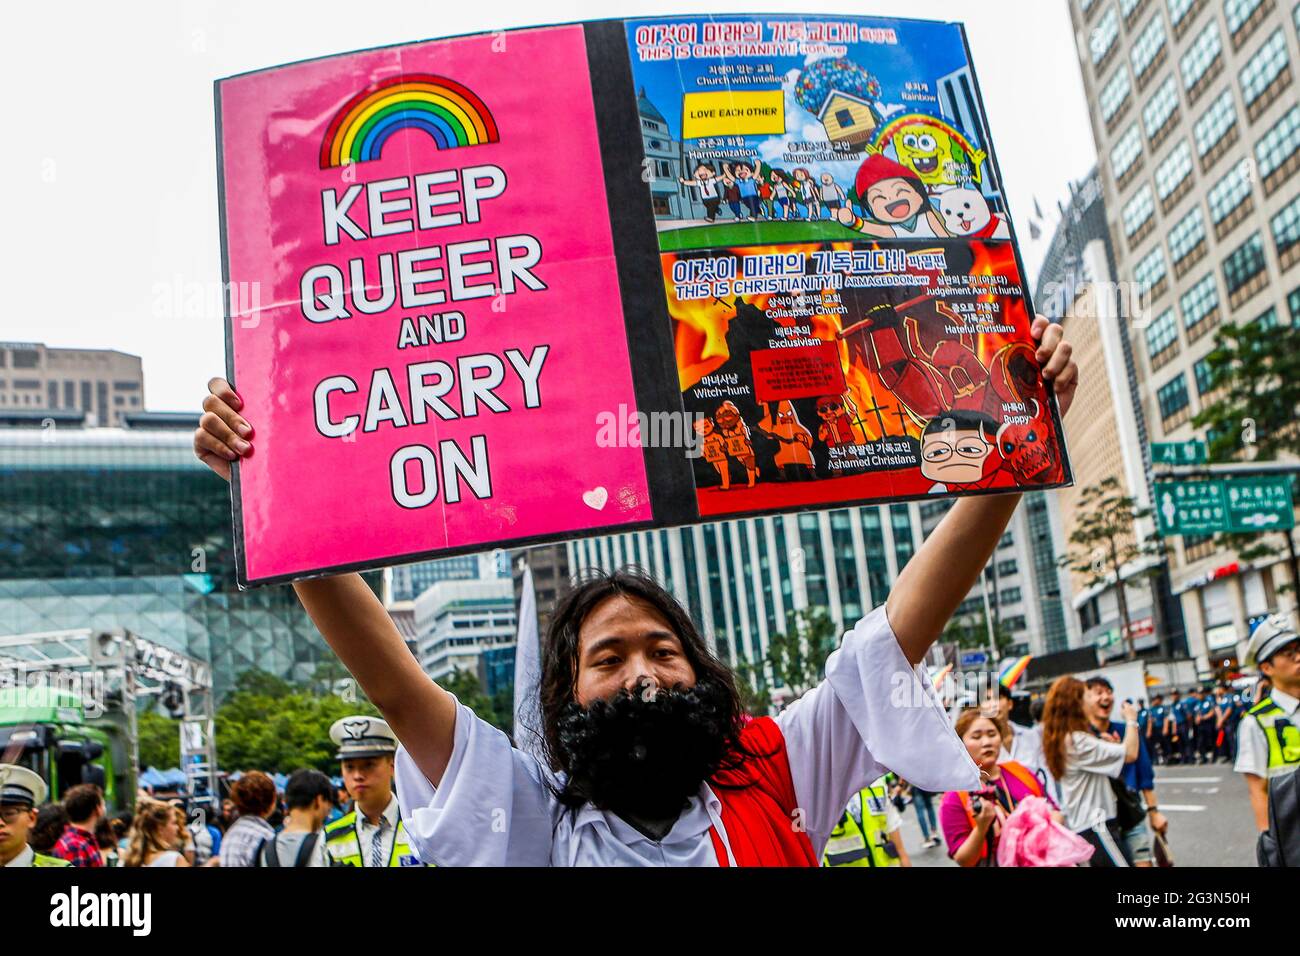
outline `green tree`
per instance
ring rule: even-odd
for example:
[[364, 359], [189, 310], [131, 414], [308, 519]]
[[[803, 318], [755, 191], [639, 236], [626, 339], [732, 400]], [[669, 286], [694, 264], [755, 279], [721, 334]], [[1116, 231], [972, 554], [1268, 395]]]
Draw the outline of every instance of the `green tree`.
[[[1280, 455], [1300, 455], [1300, 428], [1297, 424], [1297, 410], [1300, 406], [1300, 323], [1269, 326], [1257, 321], [1225, 324], [1216, 332], [1213, 350], [1204, 359], [1209, 384], [1201, 410], [1193, 419], [1193, 425], [1206, 429], [1208, 457], [1213, 463], [1250, 460], [1276, 461]], [[1216, 544], [1235, 553], [1243, 564], [1279, 557], [1282, 553], [1272, 532], [1252, 534], [1224, 534], [1216, 536]], [[1292, 581], [1278, 590], [1294, 590], [1300, 575], [1292, 534], [1288, 531], [1283, 533]]]
[[139, 763], [141, 770], [151, 767], [163, 769], [179, 766], [179, 721], [164, 716], [151, 710], [138, 714], [137, 727]]
[[509, 698], [510, 704], [504, 707], [504, 712], [498, 712], [498, 707], [504, 705], [505, 697], [499, 693], [495, 698], [486, 694], [476, 674], [468, 670], [458, 669], [439, 681], [440, 685], [473, 711], [476, 715], [509, 734], [513, 724], [513, 695]]
[[219, 767], [228, 771], [253, 769], [287, 773], [302, 767], [315, 768], [327, 773], [337, 773], [336, 749], [329, 737], [329, 728], [339, 718], [355, 714], [377, 715], [377, 710], [367, 700], [348, 694], [317, 693], [310, 687], [296, 687], [277, 677], [258, 671], [247, 671], [238, 676], [234, 690], [219, 707], [216, 714], [216, 741]]
[[755, 694], [746, 704], [759, 706], [766, 712], [767, 691], [769, 676], [772, 685], [787, 688], [795, 700], [817, 684], [824, 677], [826, 660], [839, 643], [839, 631], [828, 614], [822, 607], [788, 612], [786, 631], [770, 636], [767, 657], [752, 665], [742, 665], [737, 671]]
[[1083, 577], [1088, 587], [1103, 586], [1114, 580], [1123, 639], [1126, 643], [1128, 659], [1136, 657], [1126, 590], [1134, 581], [1158, 573], [1160, 566], [1156, 562], [1121, 579], [1121, 571], [1127, 565], [1145, 558], [1163, 558], [1165, 545], [1157, 538], [1141, 540], [1136, 531], [1137, 522], [1150, 516], [1150, 509], [1140, 507], [1135, 499], [1125, 493], [1117, 477], [1112, 475], [1082, 490], [1075, 509], [1074, 526], [1069, 536], [1070, 550], [1057, 561]]
[[[989, 646], [988, 618], [982, 609], [976, 613], [952, 618], [949, 622], [940, 638], [941, 642], [955, 644], [961, 649], [976, 650], [987, 650]], [[995, 648], [999, 657], [1004, 656], [1008, 648], [1016, 642], [1014, 635], [1000, 619], [995, 617], [993, 630]]]

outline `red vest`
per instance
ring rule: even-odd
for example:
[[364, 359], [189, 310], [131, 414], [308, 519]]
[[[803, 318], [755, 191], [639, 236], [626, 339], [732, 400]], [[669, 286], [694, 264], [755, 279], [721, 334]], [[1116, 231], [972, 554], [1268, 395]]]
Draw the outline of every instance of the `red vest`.
[[[756, 756], [746, 758], [739, 768], [718, 771], [710, 781], [711, 788], [721, 803], [721, 817], [733, 855], [738, 866], [819, 866], [819, 862], [806, 832], [799, 825], [798, 806], [783, 735], [773, 719], [764, 717], [748, 721], [741, 733], [741, 744]], [[715, 827], [709, 831], [721, 867], [729, 866], [726, 848]]]

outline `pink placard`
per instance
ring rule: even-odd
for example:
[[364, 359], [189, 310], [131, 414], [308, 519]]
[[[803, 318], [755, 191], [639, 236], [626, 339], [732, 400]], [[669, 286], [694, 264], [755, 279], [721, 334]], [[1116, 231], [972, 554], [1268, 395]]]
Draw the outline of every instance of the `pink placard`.
[[316, 60], [233, 78], [218, 84], [223, 216], [230, 296], [230, 364], [255, 435], [253, 455], [240, 465], [236, 493], [246, 582], [262, 582], [324, 570], [380, 564], [427, 552], [646, 522], [652, 518], [641, 448], [598, 446], [597, 415], [635, 403], [582, 27], [566, 26], [427, 42]]

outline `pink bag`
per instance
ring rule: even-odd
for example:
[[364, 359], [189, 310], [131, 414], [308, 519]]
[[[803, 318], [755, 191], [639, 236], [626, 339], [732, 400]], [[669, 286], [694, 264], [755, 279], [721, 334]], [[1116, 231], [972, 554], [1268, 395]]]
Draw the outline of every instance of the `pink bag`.
[[1091, 858], [1095, 849], [1089, 842], [1074, 834], [1051, 818], [1052, 806], [1045, 798], [1031, 796], [1022, 800], [1002, 824], [997, 849], [997, 862], [1000, 867], [1067, 867], [1080, 865]]

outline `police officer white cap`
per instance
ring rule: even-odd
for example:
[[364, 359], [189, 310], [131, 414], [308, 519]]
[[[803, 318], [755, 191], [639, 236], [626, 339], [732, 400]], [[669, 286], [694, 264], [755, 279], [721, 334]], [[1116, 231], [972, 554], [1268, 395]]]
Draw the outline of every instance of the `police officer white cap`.
[[1250, 638], [1246, 656], [1246, 664], [1251, 667], [1265, 662], [1275, 653], [1286, 645], [1300, 638], [1287, 616], [1275, 614], [1269, 616], [1256, 627]]
[[13, 764], [0, 764], [0, 805], [24, 805], [35, 808], [45, 802], [48, 789], [41, 777], [29, 769]]
[[395, 754], [398, 744], [397, 738], [385, 720], [366, 714], [340, 718], [330, 727], [330, 737], [339, 748], [335, 758], [342, 760]]

